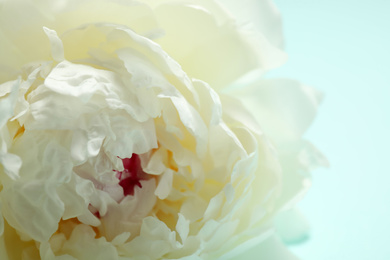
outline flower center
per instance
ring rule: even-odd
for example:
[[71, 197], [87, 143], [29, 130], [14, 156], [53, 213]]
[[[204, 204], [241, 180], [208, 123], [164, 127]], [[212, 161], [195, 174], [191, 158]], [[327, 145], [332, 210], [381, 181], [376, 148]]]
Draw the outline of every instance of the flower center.
[[134, 195], [134, 190], [135, 186], [142, 188], [142, 184], [139, 181], [145, 179], [146, 175], [146, 173], [142, 170], [141, 163], [139, 156], [136, 154], [132, 154], [132, 158], [128, 158], [122, 159], [124, 169], [123, 171], [119, 171], [113, 170], [116, 172], [116, 176], [120, 181], [119, 180], [119, 185], [123, 188], [124, 196], [130, 195]]

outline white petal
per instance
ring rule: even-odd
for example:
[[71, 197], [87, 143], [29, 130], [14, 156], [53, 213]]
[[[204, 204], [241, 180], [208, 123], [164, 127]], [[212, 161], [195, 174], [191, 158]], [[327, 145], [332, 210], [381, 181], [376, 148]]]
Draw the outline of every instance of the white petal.
[[167, 169], [161, 176], [159, 182], [155, 191], [154, 194], [160, 198], [158, 199], [163, 199], [167, 198], [170, 193], [172, 189], [173, 173], [174, 172], [170, 169]]
[[192, 222], [196, 221], [202, 218], [206, 209], [207, 209], [207, 202], [199, 196], [195, 196], [188, 199], [183, 203], [181, 207], [180, 212], [184, 217]]
[[[81, 195], [90, 195], [82, 189], [88, 189], [88, 187], [84, 187], [87, 185], [87, 181], [80, 181], [81, 178], [77, 178], [75, 174], [72, 175], [72, 180], [68, 183], [59, 187], [57, 190], [59, 197], [64, 204], [65, 210], [62, 217], [63, 220], [81, 216], [87, 211], [88, 201], [88, 196], [85, 197]], [[76, 181], [79, 180], [79, 182]]]
[[222, 248], [225, 252], [230, 250], [233, 248], [226, 248], [226, 243], [229, 239], [233, 237], [237, 229], [240, 220], [226, 221], [224, 222], [220, 221], [210, 220], [202, 227], [198, 235], [203, 241], [205, 241], [204, 245], [204, 249], [202, 252], [202, 256], [207, 259], [216, 259], [217, 254], [220, 254], [219, 250]]
[[114, 246], [116, 246], [124, 244], [129, 238], [131, 234], [129, 233], [131, 232], [123, 232], [123, 233], [115, 237], [111, 242]]
[[104, 260], [111, 259], [113, 260], [118, 259], [118, 253], [115, 247], [103, 237], [97, 239], [95, 238], [96, 234], [91, 227], [86, 225], [80, 224], [73, 231], [69, 239], [64, 244], [59, 253], [71, 255], [77, 259], [89, 259]]
[[189, 227], [190, 221], [185, 218], [182, 214], [178, 213], [178, 218], [176, 226], [176, 230], [178, 233], [182, 241], [182, 244], [185, 244], [185, 242], [189, 233]]
[[248, 110], [244, 104], [241, 100], [227, 95], [221, 95], [221, 99], [223, 108], [223, 118], [225, 122], [229, 125], [234, 125], [235, 122], [240, 122], [244, 126], [248, 128], [253, 132], [257, 134], [262, 134], [262, 130], [254, 115], [254, 113]]
[[43, 27], [44, 32], [45, 32], [48, 37], [50, 41], [51, 47], [52, 57], [55, 61], [60, 62], [64, 60], [64, 52], [63, 45], [61, 40], [58, 36], [55, 30], [50, 30], [50, 29], [46, 27]]
[[[167, 34], [160, 39], [156, 40], [172, 57], [180, 63], [184, 70], [191, 76], [202, 80], [209, 83], [214, 89], [221, 89], [244, 74], [260, 66], [264, 68], [268, 66], [261, 56], [269, 52], [270, 48], [264, 49], [260, 47], [264, 52], [257, 53], [259, 46], [255, 48], [250, 39], [242, 34], [234, 23], [232, 19], [227, 18], [223, 19], [223, 23], [220, 25], [213, 15], [215, 13], [223, 14], [219, 7], [215, 10], [210, 10], [206, 8], [199, 8], [199, 5], [186, 5], [182, 3], [173, 2], [157, 7], [156, 14], [159, 22]], [[278, 59], [266, 59], [273, 62]], [[256, 43], [262, 43], [261, 39]], [[267, 46], [265, 43], [260, 46]]]
[[314, 89], [292, 80], [282, 79], [276, 79], [274, 80], [261, 80], [252, 84], [251, 86], [233, 91], [234, 95], [238, 95], [247, 108], [254, 116], [267, 135], [271, 137], [273, 141], [277, 143], [288, 142], [299, 140], [305, 131], [313, 121], [318, 107], [322, 98], [321, 94]]
[[20, 157], [14, 154], [8, 153], [2, 154], [0, 151], [0, 162], [3, 166], [4, 168], [4, 172], [13, 180], [17, 180], [19, 177], [19, 171], [22, 165], [22, 161]]
[[207, 221], [211, 219], [217, 219], [224, 203], [224, 199], [225, 199], [223, 192], [221, 192], [219, 193], [211, 199], [206, 210], [205, 210], [203, 218], [206, 222]]
[[107, 203], [107, 212], [102, 212], [98, 206], [93, 204], [98, 209], [101, 214], [102, 225], [101, 228], [108, 240], [114, 239], [117, 235], [122, 234], [125, 230], [131, 233], [132, 238], [139, 234], [142, 221], [147, 215], [149, 215], [156, 203], [156, 197], [154, 193], [156, 186], [154, 178], [146, 181], [140, 181], [143, 188], [135, 187], [133, 196], [126, 196], [119, 204], [113, 200]]
[[69, 182], [71, 177], [73, 165], [69, 153], [65, 148], [60, 145], [53, 142], [50, 142], [46, 147], [43, 153], [42, 164], [42, 171], [44, 171], [43, 175], [46, 175], [47, 180], [53, 180], [59, 183]]
[[15, 86], [16, 81], [11, 81], [1, 84], [0, 93], [0, 98], [2, 98], [6, 95], [10, 93], [15, 89], [16, 85]]
[[243, 0], [239, 1], [231, 0], [217, 0], [220, 2], [231, 12], [241, 26], [245, 27], [249, 25], [249, 29], [257, 30], [263, 34], [272, 44], [280, 48], [283, 46], [283, 40], [282, 23], [281, 18], [279, 12], [273, 2], [269, 0]]
[[49, 182], [39, 181], [30, 181], [28, 182], [14, 182], [12, 186], [8, 185], [5, 187], [1, 193], [1, 199], [4, 209], [3, 213], [9, 224], [22, 233], [27, 235], [37, 241], [47, 241], [53, 233], [57, 230], [59, 221], [64, 211], [64, 205], [56, 193], [55, 184]]
[[41, 243], [39, 250], [40, 252], [40, 258], [43, 260], [56, 260], [56, 258], [51, 248], [49, 243], [45, 241], [46, 242]]
[[[298, 260], [298, 258], [291, 253], [280, 240], [277, 236], [272, 236], [272, 237], [263, 242], [242, 254], [234, 258], [230, 258], [231, 260], [252, 259], [287, 260]], [[224, 257], [220, 260], [225, 259]]]
[[194, 79], [193, 82], [194, 86], [199, 94], [200, 97], [202, 97], [200, 100], [200, 110], [199, 112], [206, 124], [211, 125], [217, 125], [221, 120], [222, 114], [222, 110], [221, 101], [219, 95], [206, 83], [202, 81]]
[[13, 140], [12, 131], [9, 131], [7, 127], [7, 123], [10, 119], [12, 117], [18, 95], [18, 91], [20, 83], [20, 79], [15, 81], [11, 81], [0, 85], [1, 92], [0, 93], [0, 153], [0, 163], [3, 167], [5, 173], [13, 180], [19, 179], [19, 171], [21, 167], [22, 163], [20, 157], [14, 154], [8, 152]]
[[18, 79], [20, 80], [10, 81], [0, 85], [1, 90], [2, 89], [0, 97], [0, 112], [1, 110], [0, 119], [0, 129], [4, 126], [9, 119], [13, 116], [13, 113], [15, 105], [18, 95], [18, 90], [22, 80]]
[[305, 218], [298, 209], [294, 208], [293, 209], [281, 212], [276, 216], [275, 220], [275, 224], [276, 230], [278, 234], [283, 241], [284, 242], [289, 244], [300, 243], [308, 238], [310, 229], [309, 224]]
[[95, 23], [104, 21], [116, 24], [121, 24], [132, 28], [141, 34], [149, 36], [155, 35], [158, 30], [157, 24], [150, 8], [147, 4], [142, 4], [138, 1], [107, 1], [103, 0], [61, 1], [50, 1], [46, 0], [36, 1], [29, 1], [18, 0], [14, 1], [7, 1], [0, 9], [0, 55], [2, 59], [0, 62], [0, 68], [6, 60], [11, 68], [17, 69], [30, 62], [40, 60], [50, 60], [50, 44], [42, 28], [44, 26], [48, 27], [56, 31], [61, 35], [68, 30], [84, 24]]
[[[154, 217], [149, 216], [144, 218], [142, 222], [141, 231], [140, 235], [124, 246], [127, 252], [129, 257], [135, 257], [133, 258], [138, 259], [161, 259], [166, 254], [171, 251], [176, 244], [176, 233], [168, 228], [165, 223]], [[153, 248], [153, 250], [149, 249]]]
[[[39, 66], [35, 68], [36, 64], [30, 66], [32, 71], [28, 76], [27, 80], [22, 82], [20, 86], [19, 92], [19, 96], [16, 104], [14, 112], [14, 116], [12, 117], [11, 121], [18, 119], [18, 121], [20, 125], [24, 125], [25, 118], [29, 108], [29, 104], [27, 101], [27, 96], [26, 94], [31, 88], [34, 83], [39, 84], [37, 81], [37, 76], [38, 78], [40, 73], [42, 74], [49, 64], [47, 63], [43, 63], [45, 64]], [[28, 70], [26, 67], [26, 74]]]
[[[149, 174], [155, 175], [159, 175], [163, 173], [166, 169], [167, 168], [163, 162], [163, 160], [166, 155], [166, 151], [163, 149], [159, 149], [156, 151], [148, 158], [149, 160], [145, 166], [143, 166], [143, 171]], [[144, 162], [143, 159], [142, 162]]]
[[99, 70], [85, 65], [75, 64], [67, 61], [63, 61], [53, 68], [48, 76], [45, 80], [45, 87], [57, 93], [76, 97], [81, 99], [86, 104], [96, 92], [100, 92], [102, 94], [108, 94], [106, 89], [113, 89], [106, 85], [112, 84], [123, 85], [117, 81], [119, 81], [114, 73], [104, 70]]

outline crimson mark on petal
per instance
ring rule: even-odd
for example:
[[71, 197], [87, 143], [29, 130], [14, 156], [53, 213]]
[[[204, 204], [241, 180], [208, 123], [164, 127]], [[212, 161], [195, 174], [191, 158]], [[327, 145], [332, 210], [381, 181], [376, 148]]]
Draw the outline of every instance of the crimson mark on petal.
[[117, 174], [116, 173], [116, 177], [120, 180], [119, 185], [123, 188], [124, 196], [130, 195], [134, 195], [134, 190], [135, 186], [142, 188], [142, 183], [141, 185], [140, 181], [145, 174], [142, 169], [141, 164], [140, 157], [136, 154], [132, 154], [132, 158], [128, 158], [122, 159], [124, 170], [122, 171], [118, 171], [114, 170]]

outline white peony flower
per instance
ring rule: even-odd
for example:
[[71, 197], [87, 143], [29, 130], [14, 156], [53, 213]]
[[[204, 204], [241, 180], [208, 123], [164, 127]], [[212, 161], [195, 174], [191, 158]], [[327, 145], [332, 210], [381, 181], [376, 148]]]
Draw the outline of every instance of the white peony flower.
[[282, 63], [286, 56], [280, 49], [282, 39], [278, 28], [270, 30], [269, 21], [278, 26], [278, 17], [271, 3], [264, 1], [255, 2], [265, 17], [254, 22], [259, 30], [245, 29], [245, 20], [234, 20], [229, 12], [236, 9], [233, 1], [193, 0], [100, 0], [94, 1], [2, 0], [0, 4], [0, 153], [0, 259], [225, 259], [242, 258], [244, 252], [255, 249], [259, 259], [293, 259], [289, 253], [281, 249], [280, 240], [274, 236], [273, 220], [280, 211], [276, 227], [284, 241], [298, 239], [303, 229], [288, 230], [282, 220], [294, 213], [293, 207], [309, 185], [308, 171], [312, 167], [326, 162], [307, 141], [300, 138], [313, 118], [321, 96], [312, 89], [288, 80], [256, 80], [249, 84], [239, 78], [252, 71], [257, 75]]

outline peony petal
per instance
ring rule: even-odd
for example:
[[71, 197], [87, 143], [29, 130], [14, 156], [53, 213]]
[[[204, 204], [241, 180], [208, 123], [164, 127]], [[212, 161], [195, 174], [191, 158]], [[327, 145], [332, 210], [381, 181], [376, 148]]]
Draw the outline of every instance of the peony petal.
[[188, 236], [190, 230], [189, 223], [190, 225], [190, 221], [185, 218], [182, 214], [178, 213], [178, 220], [176, 225], [176, 229], [182, 241], [182, 244], [185, 244], [185, 242]]
[[261, 80], [254, 83], [251, 86], [232, 91], [230, 94], [238, 96], [249, 111], [251, 111], [264, 131], [274, 142], [278, 143], [293, 142], [300, 139], [303, 134], [312, 122], [316, 114], [317, 109], [321, 101], [322, 97], [321, 93], [314, 89], [301, 84], [295, 81], [286, 79], [276, 79], [274, 80]]
[[[0, 237], [3, 236], [4, 228], [4, 219], [2, 213], [2, 205], [0, 201]], [[0, 259], [2, 259], [1, 257]]]
[[18, 1], [6, 1], [0, 10], [0, 37], [5, 40], [0, 40], [1, 48], [5, 55], [0, 64], [6, 64], [15, 69], [20, 69], [23, 65], [33, 61], [41, 60], [45, 60], [50, 58], [48, 50], [50, 50], [47, 38], [42, 28], [48, 21], [48, 19], [37, 7], [34, 2], [30, 1], [16, 0]]
[[122, 234], [125, 230], [131, 233], [133, 239], [138, 234], [143, 220], [152, 210], [156, 202], [156, 196], [153, 194], [156, 188], [156, 184], [154, 178], [146, 181], [140, 181], [143, 188], [136, 187], [134, 190], [134, 196], [126, 196], [119, 204], [112, 200], [107, 203], [107, 213], [101, 210], [102, 206], [98, 207], [98, 205], [94, 203], [93, 204], [99, 211], [102, 217], [102, 226], [99, 227], [105, 234], [108, 240], [114, 239], [117, 235]]
[[[202, 260], [204, 259], [196, 255], [191, 255], [189, 256], [182, 257], [175, 259], [169, 258], [169, 259], [170, 260]], [[163, 259], [164, 260], [168, 260], [168, 259]]]
[[[250, 231], [255, 231], [255, 233], [248, 233], [251, 234], [251, 238], [247, 240], [244, 242], [239, 239], [233, 239], [224, 245], [225, 247], [229, 247], [232, 249], [227, 252], [223, 252], [225, 253], [219, 258], [218, 257], [219, 260], [230, 259], [236, 259], [242, 255], [243, 255], [268, 239], [273, 235], [273, 231], [269, 226], [265, 225], [265, 226], [261, 228], [259, 233], [259, 229], [253, 230]], [[247, 259], [245, 258], [239, 258], [242, 259]], [[258, 235], [253, 235], [256, 233]]]
[[211, 88], [208, 84], [204, 82], [199, 80], [193, 79], [194, 86], [199, 94], [202, 98], [200, 101], [200, 114], [207, 125], [216, 125], [221, 122], [222, 114], [222, 110], [221, 101], [219, 96], [216, 91]]
[[1, 199], [3, 206], [3, 214], [10, 225], [20, 232], [40, 242], [48, 240], [53, 233], [57, 230], [58, 224], [64, 211], [64, 205], [56, 193], [55, 184], [45, 181], [37, 181], [20, 182], [14, 182], [12, 186], [10, 185], [5, 186], [1, 194]]
[[23, 81], [22, 82], [20, 86], [18, 99], [14, 110], [14, 115], [11, 120], [12, 121], [17, 120], [20, 125], [24, 125], [26, 115], [29, 109], [29, 104], [27, 100], [27, 96], [26, 93], [32, 88], [34, 84], [39, 84], [37, 83], [41, 80], [36, 80], [45, 72], [43, 71], [47, 70], [48, 66], [50, 66], [48, 62], [41, 65], [32, 64], [31, 66], [32, 67], [27, 69], [28, 65], [26, 68], [27, 72], [31, 69], [32, 70], [30, 74], [28, 75], [27, 80]]
[[13, 115], [13, 112], [16, 104], [15, 104], [18, 97], [18, 92], [21, 81], [19, 78], [18, 80], [12, 81], [7, 82], [0, 85], [1, 92], [0, 93], [0, 112], [1, 110], [0, 119], [0, 129], [2, 128]]
[[272, 44], [280, 48], [284, 47], [283, 46], [283, 38], [282, 23], [281, 18], [279, 12], [273, 2], [269, 0], [243, 0], [239, 1], [231, 0], [217, 0], [220, 2], [233, 14], [239, 24], [244, 28], [250, 25], [248, 29], [257, 30], [263, 34], [270, 42]]
[[204, 248], [201, 255], [206, 259], [216, 259], [216, 256], [221, 253], [217, 250], [222, 248], [225, 252], [230, 250], [231, 248], [227, 249], [226, 244], [236, 231], [239, 224], [239, 220], [227, 221], [219, 221], [211, 220], [206, 222], [199, 232], [198, 236], [204, 241]]
[[65, 209], [62, 218], [64, 220], [81, 216], [89, 212], [88, 207], [87, 209], [88, 204], [88, 200], [90, 196], [89, 192], [86, 190], [93, 188], [87, 184], [92, 184], [85, 180], [78, 177], [74, 174], [72, 174], [72, 178], [70, 182], [66, 184], [61, 186], [57, 189], [58, 195], [61, 200], [64, 204]]
[[50, 245], [49, 243], [45, 241], [46, 242], [41, 243], [39, 250], [40, 252], [40, 259], [43, 260], [56, 260], [56, 255], [55, 257], [54, 253], [50, 247]]
[[275, 221], [275, 225], [276, 231], [280, 237], [283, 241], [285, 243], [289, 244], [300, 243], [304, 241], [308, 238], [310, 229], [309, 224], [305, 218], [298, 209], [294, 208], [289, 210], [281, 212], [276, 216]]
[[[156, 40], [174, 59], [180, 63], [185, 71], [191, 76], [202, 80], [209, 83], [215, 89], [220, 89], [226, 86], [241, 76], [252, 70], [260, 68], [267, 69], [280, 65], [286, 58], [262, 36], [250, 38], [241, 33], [230, 17], [216, 4], [211, 10], [198, 3], [191, 5], [169, 1], [169, 3], [160, 5], [156, 9], [156, 15], [159, 22], [166, 33], [164, 37]], [[213, 16], [216, 12], [219, 16], [217, 21]]]
[[187, 219], [193, 222], [200, 220], [203, 216], [207, 208], [207, 202], [202, 198], [198, 196], [193, 196], [185, 201], [182, 205], [180, 209], [180, 214], [181, 214]]
[[[59, 1], [47, 1], [49, 0], [33, 1], [16, 0], [14, 1], [7, 1], [0, 7], [0, 55], [2, 59], [0, 62], [0, 66], [9, 66], [15, 69], [20, 69], [23, 65], [33, 61], [50, 60], [50, 45], [42, 28], [45, 26], [57, 31], [59, 36], [70, 29], [84, 24], [100, 22], [102, 21], [125, 25], [143, 35], [153, 37], [159, 32], [155, 18], [150, 7], [137, 1], [107, 1], [103, 0]], [[6, 60], [7, 64], [3, 64]]]
[[21, 159], [16, 155], [8, 152], [8, 147], [12, 140], [6, 127], [7, 121], [12, 117], [15, 106], [18, 96], [18, 91], [21, 81], [19, 80], [15, 80], [0, 85], [0, 112], [1, 110], [0, 117], [0, 163], [3, 167], [5, 172], [11, 179], [15, 180], [19, 178], [19, 171], [21, 167], [22, 163]]
[[173, 170], [169, 169], [167, 169], [161, 176], [158, 184], [156, 189], [154, 193], [159, 199], [163, 199], [167, 198], [170, 193], [172, 189], [173, 174]]
[[[147, 165], [143, 166], [143, 171], [149, 174], [154, 175], [159, 175], [163, 173], [166, 169], [167, 168], [164, 163], [163, 160], [164, 159], [166, 155], [166, 151], [163, 150], [165, 149], [158, 149], [157, 151], [152, 154], [147, 163]], [[143, 160], [140, 161], [144, 162]]]
[[60, 251], [58, 253], [59, 255], [63, 254], [67, 254], [74, 257], [76, 259], [88, 259], [105, 260], [110, 259], [114, 260], [118, 259], [118, 253], [115, 247], [103, 237], [99, 238], [95, 238], [96, 234], [91, 227], [86, 225], [80, 224], [73, 231], [70, 237], [64, 244]]
[[[70, 28], [74, 28], [84, 24], [88, 24], [102, 22], [102, 21], [111, 23], [124, 25], [131, 28], [139, 34], [149, 37], [155, 37], [161, 33], [159, 29], [150, 7], [146, 4], [142, 4], [141, 1], [133, 0], [128, 1], [118, 0], [74, 0], [66, 2], [63, 7], [55, 8], [58, 14], [56, 17], [55, 26], [50, 28], [58, 30], [62, 33], [66, 31]], [[47, 7], [54, 3], [49, 0], [45, 0], [47, 3], [41, 6], [48, 8]]]
[[79, 98], [84, 103], [89, 102], [93, 95], [98, 93], [108, 95], [107, 89], [114, 89], [107, 85], [113, 84], [122, 85], [115, 73], [109, 71], [96, 69], [89, 66], [71, 63], [67, 61], [63, 61], [53, 68], [45, 80], [45, 88], [60, 94]]
[[5, 241], [5, 237], [4, 235], [0, 235], [0, 259], [8, 260], [9, 259], [6, 248]]
[[236, 257], [229, 259], [233, 260], [252, 259], [287, 260], [298, 260], [298, 258], [291, 253], [285, 246], [278, 237], [274, 235], [265, 241], [260, 244], [255, 246], [251, 249], [240, 255]]
[[47, 176], [46, 174], [47, 180], [53, 180], [58, 183], [62, 183], [69, 182], [71, 177], [73, 166], [69, 153], [64, 147], [54, 142], [51, 142], [47, 144], [43, 153], [42, 164], [42, 168], [43, 174], [51, 173]]
[[[165, 223], [154, 217], [149, 216], [144, 218], [142, 222], [141, 230], [140, 235], [124, 246], [127, 252], [129, 257], [137, 259], [161, 259], [167, 253], [171, 251], [176, 244], [176, 232], [172, 231], [167, 227]], [[153, 250], [149, 249], [153, 248]]]
[[[243, 0], [241, 4], [227, 0], [227, 10], [216, 0], [78, 0], [60, 1], [0, 0], [0, 54], [5, 57], [0, 66], [11, 72], [22, 67], [20, 79], [0, 85], [0, 142], [0, 190], [0, 233], [4, 229], [4, 239], [0, 241], [15, 258], [52, 260], [65, 259], [227, 259], [270, 237], [272, 217], [278, 212], [291, 209], [310, 184], [307, 170], [324, 162], [324, 158], [300, 137], [312, 118], [318, 102], [317, 92], [285, 80], [263, 80], [231, 93], [244, 96], [244, 105], [228, 96], [221, 99], [215, 91], [243, 83], [237, 79], [250, 72], [259, 74], [280, 64], [286, 56], [275, 45], [281, 46], [279, 17], [268, 0]], [[247, 18], [259, 9], [266, 11], [254, 22], [258, 29], [246, 27], [243, 20], [236, 22], [228, 11], [229, 7], [232, 12], [240, 9]], [[135, 154], [140, 156], [142, 168], [132, 173], [120, 159], [131, 158]], [[128, 195], [122, 191], [121, 174], [129, 175], [135, 183], [134, 194]], [[303, 233], [302, 228], [287, 232], [281, 221], [277, 226], [286, 241], [293, 241]], [[303, 120], [290, 120], [301, 112], [307, 112]], [[253, 10], [241, 8], [242, 4], [254, 4]], [[289, 259], [287, 253], [275, 257]], [[277, 21], [272, 29], [266, 24]], [[0, 81], [8, 76], [1, 72]], [[284, 129], [293, 129], [291, 134]]]
[[8, 153], [4, 154], [0, 153], [0, 163], [3, 165], [4, 171], [12, 180], [17, 180], [19, 177], [19, 169], [20, 171], [22, 165], [22, 161], [20, 157], [14, 154]]
[[52, 57], [55, 61], [60, 62], [64, 60], [64, 53], [63, 44], [56, 32], [57, 31], [51, 30], [47, 27], [43, 27], [44, 32], [45, 32], [48, 37], [50, 41], [51, 47]]
[[282, 185], [282, 191], [276, 203], [276, 207], [282, 210], [288, 210], [294, 207], [304, 196], [307, 192], [311, 186], [311, 178], [308, 172], [300, 171], [295, 163], [291, 164], [285, 161], [282, 161], [283, 173], [281, 187]]
[[[19, 69], [18, 66], [19, 65], [18, 61], [22, 55], [19, 51], [13, 44], [6, 36], [4, 32], [1, 28], [1, 22], [0, 23], [0, 57], [2, 57], [2, 60], [0, 62], [0, 83], [1, 83], [5, 82], [14, 78], [13, 76], [15, 75], [17, 70]], [[4, 61], [8, 61], [6, 63], [2, 62]], [[0, 8], [0, 14], [1, 12], [1, 6]], [[1, 16], [0, 15], [0, 20], [1, 20]]]
[[123, 244], [129, 239], [131, 234], [129, 233], [131, 232], [123, 232], [123, 233], [115, 237], [111, 242], [114, 246], [118, 246]]

